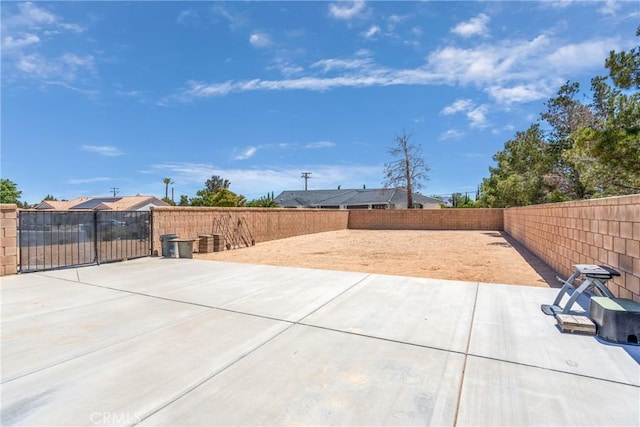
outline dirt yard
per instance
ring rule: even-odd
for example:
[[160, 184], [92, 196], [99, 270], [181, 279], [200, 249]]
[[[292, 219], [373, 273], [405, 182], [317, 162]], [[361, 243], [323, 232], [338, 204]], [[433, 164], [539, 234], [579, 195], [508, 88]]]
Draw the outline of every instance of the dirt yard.
[[552, 270], [524, 248], [505, 234], [498, 232], [473, 231], [373, 230], [340, 230], [259, 243], [252, 247], [205, 254], [194, 254], [194, 258], [210, 260], [363, 272], [420, 277], [546, 287], [555, 286]]

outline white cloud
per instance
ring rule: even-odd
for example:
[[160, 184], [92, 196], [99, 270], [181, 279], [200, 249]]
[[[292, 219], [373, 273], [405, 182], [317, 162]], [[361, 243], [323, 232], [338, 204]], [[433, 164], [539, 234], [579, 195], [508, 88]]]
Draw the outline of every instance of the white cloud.
[[182, 10], [178, 15], [177, 19], [176, 17], [176, 22], [182, 25], [187, 25], [191, 23], [194, 23], [198, 21], [198, 15], [195, 11], [191, 10]]
[[261, 48], [269, 47], [272, 43], [271, 39], [269, 35], [265, 33], [254, 33], [249, 36], [249, 41], [254, 47]]
[[440, 113], [444, 115], [451, 115], [463, 111], [467, 111], [474, 103], [469, 99], [459, 99], [455, 101], [450, 105], [446, 106]]
[[27, 29], [34, 31], [43, 31], [54, 34], [61, 30], [63, 31], [79, 33], [87, 30], [83, 26], [73, 23], [67, 23], [63, 21], [56, 15], [44, 9], [39, 7], [33, 2], [18, 3], [19, 12], [13, 15], [4, 16], [2, 22], [4, 29], [8, 32], [12, 32]]
[[[428, 57], [428, 65], [434, 70], [453, 81], [458, 81], [462, 83], [480, 83], [500, 81], [506, 78], [528, 77], [525, 73], [532, 74], [548, 65], [539, 62], [549, 49], [551, 41], [547, 36], [541, 35], [530, 41], [505, 41], [495, 44], [485, 44], [472, 48], [467, 49], [449, 46], [434, 51]], [[543, 74], [547, 72], [546, 67]]]
[[368, 30], [360, 34], [364, 37], [367, 38], [371, 38], [379, 34], [381, 31], [380, 27], [376, 25], [372, 25]]
[[[160, 101], [163, 105], [172, 102], [188, 102], [198, 98], [213, 97], [252, 91], [276, 91], [295, 90], [324, 91], [345, 87], [356, 88], [401, 85], [473, 85], [484, 90], [495, 100], [506, 104], [528, 102], [544, 99], [565, 81], [580, 72], [600, 67], [609, 49], [617, 50], [621, 47], [618, 39], [594, 39], [575, 44], [564, 44], [546, 35], [541, 35], [531, 40], [506, 40], [494, 43], [485, 43], [469, 48], [445, 46], [433, 51], [428, 55], [424, 64], [413, 68], [398, 69], [388, 68], [375, 62], [367, 50], [360, 51], [350, 58], [327, 58], [318, 60], [310, 65], [306, 76], [300, 68], [294, 69], [298, 77], [292, 78], [291, 73], [283, 79], [270, 80], [260, 79], [214, 82], [188, 81], [184, 88]], [[480, 112], [475, 112], [476, 123], [480, 123]]]
[[487, 110], [487, 105], [481, 105], [467, 111], [466, 115], [470, 122], [470, 126], [473, 128], [483, 128], [489, 125], [486, 118]]
[[487, 122], [486, 115], [488, 110], [486, 105], [482, 105], [476, 106], [471, 99], [458, 99], [451, 104], [445, 107], [440, 113], [444, 115], [452, 115], [458, 113], [464, 113], [469, 120], [471, 128], [482, 128], [487, 126]]
[[11, 36], [7, 36], [2, 39], [2, 50], [15, 49], [20, 49], [30, 45], [38, 44], [40, 42], [40, 38], [34, 34], [25, 34], [18, 38], [14, 38]]
[[72, 23], [60, 23], [59, 26], [63, 29], [70, 32], [79, 33], [84, 32], [87, 28], [80, 25]]
[[572, 5], [576, 3], [576, 0], [556, 0], [554, 1], [544, 1], [540, 3], [543, 6], [559, 9], [563, 9]]
[[266, 165], [261, 167], [242, 169], [225, 169], [208, 164], [184, 162], [169, 162], [155, 165], [151, 167], [166, 176], [172, 176], [175, 182], [179, 182], [193, 194], [204, 186], [204, 182], [214, 174], [230, 180], [231, 184], [230, 189], [248, 198], [257, 197], [274, 191], [303, 189], [304, 182], [300, 177], [300, 171], [312, 171], [312, 178], [309, 182], [309, 188], [318, 189], [337, 188], [338, 184], [345, 188], [360, 188], [364, 183], [369, 187], [379, 186], [384, 165], [334, 164], [329, 165], [319, 164], [285, 165], [281, 167], [274, 167]]
[[229, 27], [232, 31], [235, 31], [242, 27], [244, 27], [247, 23], [246, 17], [240, 13], [236, 13], [230, 5], [224, 7], [222, 2], [214, 2], [214, 5], [211, 10], [213, 13], [215, 15], [223, 17], [228, 23]]
[[533, 83], [531, 84], [523, 84], [510, 87], [494, 86], [490, 86], [487, 90], [488, 94], [494, 99], [500, 103], [508, 104], [515, 103], [524, 103], [546, 98], [551, 94], [550, 89], [542, 85]]
[[319, 148], [330, 148], [335, 146], [335, 143], [328, 141], [320, 141], [316, 142], [313, 142], [306, 145], [306, 148], [316, 149]]
[[481, 35], [486, 36], [489, 32], [487, 25], [490, 19], [486, 14], [481, 13], [477, 16], [473, 18], [468, 21], [459, 23], [455, 27], [451, 29], [451, 32], [466, 38], [475, 35]]
[[56, 22], [57, 18], [51, 13], [45, 10], [38, 7], [32, 2], [26, 2], [18, 5], [22, 15], [31, 25], [40, 24], [50, 24]]
[[270, 70], [274, 69], [279, 71], [283, 76], [289, 77], [300, 74], [304, 71], [304, 68], [300, 66], [290, 62], [282, 58], [275, 58], [273, 64], [266, 68]]
[[92, 152], [103, 156], [112, 157], [119, 156], [123, 154], [117, 147], [106, 145], [101, 146], [91, 145], [83, 145], [81, 148], [82, 151]]
[[243, 150], [240, 154], [234, 157], [235, 160], [245, 160], [250, 158], [254, 156], [257, 151], [257, 147], [247, 147], [247, 148]]
[[560, 69], [564, 71], [575, 71], [586, 68], [596, 67], [604, 64], [604, 59], [608, 56], [609, 52], [619, 45], [618, 41], [613, 39], [602, 39], [598, 40], [590, 40], [579, 43], [560, 46], [544, 58], [553, 68]]
[[87, 29], [79, 24], [65, 22], [53, 13], [31, 2], [18, 4], [18, 11], [13, 14], [4, 13], [2, 21], [3, 31], [2, 45], [3, 65], [3, 71], [9, 79], [25, 81], [29, 79], [34, 81], [42, 87], [49, 85], [56, 85], [78, 91], [94, 98], [96, 92], [91, 90], [78, 88], [69, 84], [78, 81], [81, 76], [85, 85], [96, 75], [93, 55], [67, 52], [54, 57], [50, 54], [45, 54], [46, 43], [51, 41], [59, 34], [71, 35], [83, 32]]
[[458, 139], [465, 135], [463, 132], [454, 129], [450, 129], [440, 135], [439, 138], [441, 140]]
[[336, 70], [340, 70], [359, 69], [364, 67], [370, 64], [371, 60], [367, 58], [363, 59], [359, 58], [349, 59], [338, 59], [332, 58], [330, 59], [323, 59], [311, 64], [311, 68], [321, 68], [325, 72]]
[[71, 82], [76, 80], [78, 73], [91, 72], [94, 70], [94, 60], [93, 56], [89, 55], [83, 57], [73, 54], [68, 53], [56, 58], [47, 58], [39, 54], [33, 54], [23, 55], [19, 57], [15, 65], [22, 72], [36, 78], [53, 79], [58, 79], [64, 81]]
[[69, 180], [69, 184], [83, 184], [99, 182], [109, 181], [112, 179], [108, 177], [95, 177], [93, 178], [89, 178], [71, 179]]
[[396, 25], [404, 21], [410, 17], [407, 15], [402, 15], [392, 14], [387, 19], [390, 24]]
[[350, 20], [358, 17], [365, 13], [366, 10], [365, 5], [366, 7], [364, 0], [354, 0], [356, 1], [349, 2], [331, 3], [329, 6], [329, 12], [331, 16], [337, 19]]

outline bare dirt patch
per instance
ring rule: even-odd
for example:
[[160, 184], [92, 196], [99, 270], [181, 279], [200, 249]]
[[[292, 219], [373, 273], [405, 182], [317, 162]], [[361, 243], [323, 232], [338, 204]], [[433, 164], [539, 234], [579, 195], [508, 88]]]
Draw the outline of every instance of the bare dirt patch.
[[260, 243], [252, 247], [207, 254], [193, 254], [198, 259], [299, 267], [386, 274], [419, 277], [548, 287], [552, 284], [553, 271], [538, 259], [506, 235], [499, 232], [474, 231], [392, 230], [342, 230], [331, 232], [319, 233]]

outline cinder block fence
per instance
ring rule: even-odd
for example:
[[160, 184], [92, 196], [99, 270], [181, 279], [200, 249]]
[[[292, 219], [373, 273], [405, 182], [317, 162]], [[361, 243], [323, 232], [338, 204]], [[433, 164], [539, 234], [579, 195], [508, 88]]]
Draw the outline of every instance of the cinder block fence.
[[239, 220], [245, 220], [252, 236], [256, 243], [301, 235], [346, 229], [348, 224], [349, 210], [290, 209], [260, 208], [219, 208], [197, 207], [154, 207], [153, 212], [153, 250], [160, 248], [160, 236], [164, 234], [178, 234], [180, 238], [191, 239], [197, 239], [200, 234], [212, 234], [216, 229], [216, 223], [232, 227], [236, 226]]
[[572, 264], [588, 264], [609, 265], [620, 272], [621, 276], [608, 282], [608, 286], [616, 296], [640, 301], [640, 195], [632, 195], [582, 201], [530, 206], [519, 208], [505, 209], [504, 214], [504, 230], [530, 250], [551, 267], [565, 277], [572, 273], [571, 268]]
[[[350, 210], [227, 208], [164, 207], [153, 208], [153, 230], [152, 243], [154, 251], [159, 251], [161, 234], [177, 234], [182, 238], [197, 239], [200, 234], [214, 233], [216, 221], [233, 226], [240, 220], [246, 221], [254, 240], [260, 242], [308, 234], [345, 229], [491, 230], [506, 232], [562, 275], [567, 277], [571, 272], [571, 266], [578, 263], [610, 265], [621, 272], [621, 276], [608, 283], [615, 295], [640, 301], [640, 195], [627, 196], [505, 209], [385, 210]], [[2, 223], [0, 247], [2, 258], [1, 275], [15, 274], [17, 269], [16, 230], [16, 205], [0, 205]]]
[[17, 270], [17, 206], [14, 204], [0, 204], [0, 218], [1, 222], [0, 227], [0, 276], [16, 274]]

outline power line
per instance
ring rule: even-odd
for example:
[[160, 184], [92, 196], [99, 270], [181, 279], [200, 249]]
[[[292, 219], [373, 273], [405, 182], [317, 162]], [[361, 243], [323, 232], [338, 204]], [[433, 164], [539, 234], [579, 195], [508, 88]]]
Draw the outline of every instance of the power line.
[[119, 191], [119, 188], [114, 187], [110, 187], [112, 188], [110, 189], [113, 194], [113, 196], [114, 198]]

